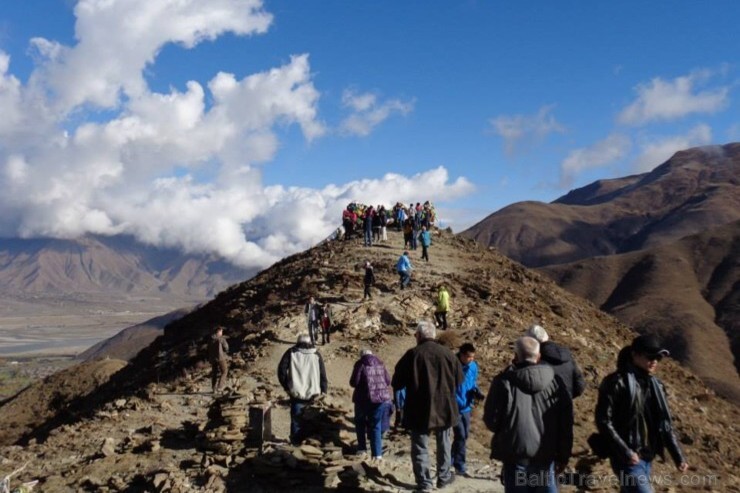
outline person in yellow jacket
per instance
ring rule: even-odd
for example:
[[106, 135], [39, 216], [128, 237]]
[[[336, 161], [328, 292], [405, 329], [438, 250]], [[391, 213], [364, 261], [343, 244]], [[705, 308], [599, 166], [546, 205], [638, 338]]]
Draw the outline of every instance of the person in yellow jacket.
[[448, 291], [445, 285], [441, 285], [438, 292], [437, 306], [434, 314], [437, 324], [442, 330], [446, 330], [448, 326], [447, 323], [447, 314], [449, 310], [449, 304], [450, 296]]

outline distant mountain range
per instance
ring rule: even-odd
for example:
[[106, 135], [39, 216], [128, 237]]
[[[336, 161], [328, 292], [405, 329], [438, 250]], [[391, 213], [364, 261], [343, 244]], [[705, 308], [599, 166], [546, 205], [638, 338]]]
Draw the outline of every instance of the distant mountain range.
[[512, 204], [490, 215], [461, 234], [475, 239], [530, 267], [536, 267], [569, 262], [595, 256], [629, 252], [673, 242], [685, 236], [740, 219], [740, 142], [726, 145], [695, 148], [676, 153], [671, 159], [648, 173], [608, 180], [599, 180], [587, 186], [573, 191], [551, 203], [523, 202]]
[[551, 203], [521, 202], [501, 209], [461, 234], [493, 247], [529, 267], [536, 267], [568, 290], [585, 298], [640, 331], [660, 334], [674, 354], [720, 393], [740, 402], [740, 210], [740, 143], [697, 148], [679, 152], [649, 173], [596, 182], [571, 192]]
[[214, 295], [233, 283], [244, 280], [254, 274], [209, 255], [188, 255], [174, 249], [165, 249], [144, 245], [127, 236], [108, 237], [91, 235], [77, 240], [43, 239], [0, 239], [0, 294], [32, 293], [48, 296], [67, 293], [105, 295], [135, 294], [140, 295], [150, 294], [167, 295], [183, 299], [204, 300]]

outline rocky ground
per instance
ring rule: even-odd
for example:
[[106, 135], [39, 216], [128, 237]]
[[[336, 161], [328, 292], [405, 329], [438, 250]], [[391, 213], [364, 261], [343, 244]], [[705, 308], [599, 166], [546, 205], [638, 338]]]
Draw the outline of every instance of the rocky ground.
[[[413, 330], [418, 319], [432, 317], [434, 292], [441, 281], [449, 284], [452, 297], [451, 330], [443, 337], [452, 347], [469, 339], [478, 347], [481, 386], [487, 393], [490, 380], [512, 356], [512, 342], [532, 321], [543, 324], [554, 339], [571, 347], [588, 378], [587, 393], [576, 401], [576, 443], [570, 469], [589, 474], [590, 483], [580, 489], [608, 490], [607, 465], [590, 454], [585, 439], [594, 429], [592, 417], [598, 383], [614, 366], [617, 352], [633, 336], [628, 329], [590, 305], [491, 250], [444, 232], [435, 237], [430, 264], [420, 262], [420, 251], [411, 253], [415, 268], [411, 289], [399, 291], [393, 265], [402, 251], [400, 235], [392, 231], [389, 244], [365, 248], [358, 242], [330, 242], [284, 260], [246, 283], [232, 287], [203, 308], [166, 327], [165, 335], [126, 366], [113, 360], [90, 362], [48, 378], [0, 408], [0, 475], [27, 464], [17, 481], [40, 480], [41, 491], [181, 491], [402, 491], [413, 487], [408, 436], [393, 430], [385, 441], [384, 460], [379, 464], [354, 458], [355, 438], [348, 376], [361, 348], [370, 347], [392, 370], [400, 355], [413, 344]], [[692, 465], [691, 478], [707, 491], [740, 491], [736, 470], [739, 465], [738, 409], [707, 390], [696, 377], [669, 361], [661, 370], [675, 411], [677, 431]], [[306, 412], [310, 438], [298, 447], [288, 445], [288, 407], [275, 375], [279, 358], [304, 328], [302, 306], [309, 294], [333, 304], [336, 327], [331, 344], [320, 348], [326, 362], [330, 385], [328, 396], [315, 402]], [[501, 465], [488, 459], [490, 436], [475, 409], [469, 451], [471, 478], [459, 478], [448, 491], [501, 491], [497, 478]], [[222, 396], [211, 396], [204, 347], [212, 325], [225, 324], [233, 352], [229, 391]], [[271, 407], [272, 436], [259, 447], [249, 427], [250, 409]], [[362, 262], [366, 257], [374, 263], [378, 280], [372, 301], [362, 302]], [[682, 486], [670, 466], [656, 463], [656, 474], [664, 480], [658, 491], [697, 490], [696, 484]], [[63, 390], [76, 385], [76, 393]]]

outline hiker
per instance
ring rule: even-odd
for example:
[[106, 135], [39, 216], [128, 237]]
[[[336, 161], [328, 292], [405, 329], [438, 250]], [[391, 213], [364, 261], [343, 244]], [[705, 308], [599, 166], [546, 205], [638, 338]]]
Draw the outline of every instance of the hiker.
[[322, 345], [330, 343], [330, 337], [331, 329], [333, 325], [333, 320], [331, 307], [328, 302], [323, 304], [320, 309], [320, 322], [319, 322], [321, 329], [322, 341]]
[[297, 343], [283, 354], [278, 367], [278, 379], [284, 390], [288, 393], [290, 400], [290, 414], [291, 418], [290, 433], [290, 442], [295, 445], [299, 444], [301, 439], [300, 415], [307, 404], [318, 395], [327, 393], [328, 383], [324, 363], [321, 355], [313, 345], [308, 335], [302, 334], [297, 339]]
[[441, 285], [438, 290], [437, 305], [434, 314], [435, 320], [437, 324], [442, 330], [446, 330], [448, 328], [447, 321], [447, 314], [449, 310], [449, 300], [450, 298], [449, 293], [445, 285]]
[[550, 341], [548, 333], [540, 325], [534, 324], [528, 328], [525, 335], [537, 339], [540, 344], [541, 362], [551, 365], [555, 372], [556, 376], [561, 378], [572, 398], [576, 398], [583, 394], [586, 384], [584, 376], [581, 370], [575, 362], [569, 349]]
[[411, 264], [408, 251], [404, 251], [397, 262], [396, 268], [400, 278], [400, 287], [402, 290], [409, 285], [411, 278], [411, 271], [413, 270], [413, 266]]
[[380, 220], [380, 241], [385, 242], [388, 240], [387, 235], [388, 214], [384, 206], [381, 205], [378, 212], [379, 222]]
[[456, 390], [456, 399], [460, 416], [458, 423], [453, 428], [453, 440], [451, 448], [452, 463], [458, 475], [467, 477], [466, 456], [466, 442], [470, 432], [471, 413], [476, 401], [484, 397], [477, 385], [478, 366], [475, 360], [475, 348], [472, 343], [463, 343], [459, 350], [457, 356], [462, 366], [463, 380]]
[[211, 374], [212, 392], [215, 394], [221, 392], [224, 388], [226, 383], [228, 372], [228, 356], [229, 346], [223, 334], [223, 327], [219, 326], [215, 328], [208, 346], [208, 352], [212, 370]]
[[320, 314], [320, 305], [315, 300], [312, 295], [304, 307], [304, 313], [306, 317], [308, 332], [311, 342], [311, 344], [315, 345], [317, 341], [316, 341], [319, 330]]
[[395, 390], [406, 389], [406, 399], [403, 416], [403, 426], [411, 431], [411, 456], [414, 475], [418, 489], [422, 491], [432, 491], [433, 485], [429, 462], [429, 438], [431, 433], [436, 436], [437, 489], [453, 483], [455, 477], [451, 469], [451, 428], [460, 419], [454, 392], [463, 380], [462, 366], [458, 358], [448, 349], [435, 341], [436, 331], [433, 323], [424, 320], [418, 324], [415, 334], [417, 345], [405, 353], [396, 365], [393, 376], [392, 385]]
[[381, 360], [368, 349], [363, 349], [360, 354], [360, 359], [355, 363], [350, 380], [350, 386], [354, 388], [353, 397], [355, 416], [355, 424], [358, 443], [357, 452], [358, 456], [367, 456], [367, 450], [366, 436], [370, 435], [370, 447], [373, 460], [382, 460], [382, 425], [387, 408], [383, 404], [391, 402], [392, 398], [390, 385], [391, 381], [389, 373]]
[[351, 205], [348, 205], [346, 209], [343, 211], [342, 218], [343, 224], [345, 231], [345, 235], [344, 237], [345, 241], [351, 239], [354, 231], [354, 226], [356, 222], [357, 217], [354, 211], [352, 210]]
[[378, 205], [375, 210], [375, 213], [373, 217], [372, 230], [373, 228], [373, 241], [377, 243], [381, 241], [381, 216], [380, 214], [382, 206]]
[[404, 248], [413, 249], [412, 241], [413, 237], [413, 221], [411, 218], [407, 218], [403, 224]]
[[373, 219], [375, 215], [374, 207], [368, 206], [366, 210], [363, 218], [364, 238], [364, 247], [371, 247], [373, 240], [372, 236], [373, 226]]
[[421, 226], [421, 231], [418, 236], [418, 240], [422, 247], [422, 259], [425, 259], [428, 263], [429, 259], [428, 250], [429, 246], [431, 246], [432, 242], [432, 238], [430, 233], [425, 226]]
[[372, 296], [370, 288], [374, 285], [375, 279], [373, 267], [369, 260], [365, 260], [364, 288], [363, 301], [368, 298], [372, 299]]
[[656, 337], [651, 335], [640, 335], [634, 339], [628, 349], [623, 349], [624, 357], [620, 368], [604, 378], [600, 386], [595, 415], [599, 433], [607, 443], [612, 470], [619, 479], [621, 492], [653, 492], [650, 482], [652, 460], [667, 448], [679, 472], [685, 472], [689, 467], [679, 445], [673, 429], [671, 414], [662, 382], [655, 375], [660, 360], [669, 355], [669, 351], [663, 348]]
[[484, 408], [484, 423], [494, 433], [491, 444], [491, 458], [503, 461], [502, 479], [505, 492], [557, 492], [556, 474], [563, 472], [571, 455], [573, 436], [573, 414], [572, 401], [565, 387], [551, 366], [538, 364], [540, 359], [539, 342], [534, 338], [523, 336], [516, 341], [514, 363], [494, 378]]
[[406, 397], [406, 393], [405, 388], [400, 388], [402, 389], [394, 390], [394, 404], [395, 410], [394, 429], [398, 430], [403, 427], [403, 421], [404, 409]]

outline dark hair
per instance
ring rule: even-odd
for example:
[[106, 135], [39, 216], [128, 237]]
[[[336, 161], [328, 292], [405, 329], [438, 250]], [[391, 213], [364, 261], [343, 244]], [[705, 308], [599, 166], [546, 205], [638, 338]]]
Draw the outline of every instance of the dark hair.
[[224, 330], [224, 327], [222, 326], [216, 326], [214, 330], [214, 333], [218, 333], [220, 331]]
[[470, 353], [474, 353], [476, 352], [475, 348], [472, 343], [465, 343], [461, 346], [460, 347], [459, 351], [461, 354]]

